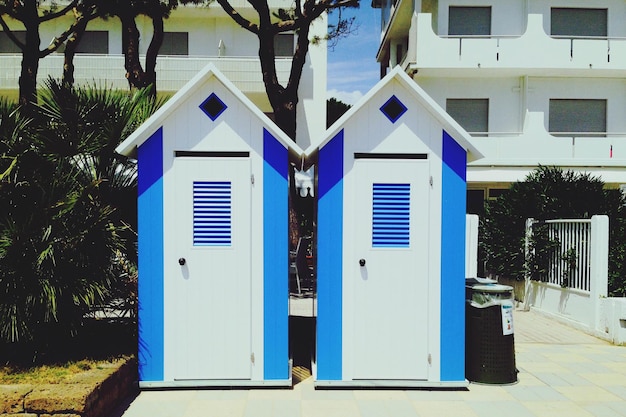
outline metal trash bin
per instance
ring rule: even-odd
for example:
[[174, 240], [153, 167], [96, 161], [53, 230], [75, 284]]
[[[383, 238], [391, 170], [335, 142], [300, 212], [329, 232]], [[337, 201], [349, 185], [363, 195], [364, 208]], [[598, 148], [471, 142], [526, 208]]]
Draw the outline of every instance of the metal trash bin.
[[498, 284], [484, 280], [468, 279], [466, 283], [466, 346], [465, 363], [466, 377], [469, 381], [488, 384], [509, 384], [517, 382], [517, 371], [515, 361], [513, 318], [513, 287]]

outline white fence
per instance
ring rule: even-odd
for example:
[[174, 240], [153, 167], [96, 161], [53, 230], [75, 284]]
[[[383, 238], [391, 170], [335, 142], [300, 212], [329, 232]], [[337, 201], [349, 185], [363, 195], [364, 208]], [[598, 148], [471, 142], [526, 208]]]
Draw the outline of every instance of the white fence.
[[[548, 227], [548, 236], [555, 248], [549, 260], [545, 280], [535, 281], [527, 277], [525, 300], [526, 306], [554, 315], [592, 332], [604, 332], [603, 325], [602, 300], [607, 298], [608, 280], [608, 240], [609, 222], [607, 216], [600, 215], [588, 220], [551, 220], [546, 222]], [[527, 243], [527, 261], [530, 257], [528, 240], [532, 235], [532, 225], [537, 222], [529, 218], [526, 231]]]
[[549, 239], [558, 243], [558, 247], [553, 252], [549, 264], [549, 270], [547, 276], [547, 282], [565, 287], [586, 291], [590, 291], [591, 265], [591, 240], [592, 220], [588, 219], [581, 220], [547, 220]]

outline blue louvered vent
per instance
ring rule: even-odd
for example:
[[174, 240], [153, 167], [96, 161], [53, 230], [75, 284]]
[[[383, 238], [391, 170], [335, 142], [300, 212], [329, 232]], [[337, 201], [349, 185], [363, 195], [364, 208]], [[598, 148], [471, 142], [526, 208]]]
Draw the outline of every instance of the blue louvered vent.
[[232, 237], [231, 218], [231, 182], [219, 182], [195, 181], [193, 184], [193, 242], [194, 246], [230, 246]]
[[372, 247], [409, 247], [410, 236], [409, 232], [410, 224], [410, 184], [374, 184], [373, 185], [373, 194]]

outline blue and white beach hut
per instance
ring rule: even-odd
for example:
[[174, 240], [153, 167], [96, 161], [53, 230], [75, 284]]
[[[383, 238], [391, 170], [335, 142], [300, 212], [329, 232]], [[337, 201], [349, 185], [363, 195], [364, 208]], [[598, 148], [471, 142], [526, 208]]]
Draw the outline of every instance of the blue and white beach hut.
[[398, 67], [377, 84], [366, 96], [331, 127], [324, 138], [306, 151], [311, 164], [317, 161], [318, 177], [318, 297], [316, 363], [314, 374], [316, 386], [465, 386], [464, 347], [466, 162], [482, 156], [471, 143], [469, 135], [407, 75]]
[[288, 173], [290, 158], [300, 160], [302, 151], [211, 64], [195, 77], [116, 149], [120, 154], [136, 156], [138, 163], [139, 279], [139, 387], [291, 385], [291, 373], [288, 349]]

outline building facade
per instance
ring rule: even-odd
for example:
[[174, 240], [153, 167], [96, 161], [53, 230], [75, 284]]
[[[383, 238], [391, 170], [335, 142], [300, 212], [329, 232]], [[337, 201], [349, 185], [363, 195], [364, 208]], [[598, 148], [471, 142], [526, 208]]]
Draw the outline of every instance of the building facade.
[[[178, 90], [209, 63], [212, 63], [264, 112], [270, 114], [272, 110], [265, 92], [258, 55], [258, 41], [255, 35], [240, 27], [215, 2], [207, 6], [179, 6], [164, 22], [165, 37], [157, 61], [157, 91], [165, 93], [172, 93]], [[99, 19], [89, 22], [86, 33], [80, 44], [74, 61], [76, 84], [91, 84], [124, 89], [129, 87], [125, 75], [121, 25], [118, 18], [105, 19]], [[308, 57], [304, 68], [299, 93], [298, 124], [298, 142], [307, 148], [312, 138], [320, 135], [325, 131], [327, 54], [325, 42], [310, 45]], [[0, 29], [0, 94], [17, 97], [18, 81], [21, 63], [21, 52]], [[292, 32], [278, 35], [275, 42], [277, 58], [276, 65], [279, 80], [284, 86], [288, 80], [296, 38]], [[50, 76], [61, 79], [63, 66], [63, 55], [62, 50], [41, 59], [37, 78], [39, 85]], [[42, 46], [68, 28], [73, 18], [68, 15], [66, 19], [55, 19], [42, 25], [40, 31]], [[136, 20], [140, 35], [140, 47], [141, 63], [145, 62], [145, 54], [152, 36], [152, 22], [148, 17], [139, 16]], [[249, 19], [255, 20], [255, 12], [248, 2], [235, 0], [232, 5]], [[310, 36], [322, 37], [326, 34], [327, 22], [325, 15], [313, 24]], [[16, 21], [6, 20], [19, 39], [25, 36], [23, 25]], [[270, 6], [275, 9], [292, 7], [292, 3], [285, 0], [269, 0]]]
[[377, 58], [381, 65], [381, 75], [398, 64], [471, 134], [473, 143], [486, 157], [468, 164], [468, 212], [481, 213], [484, 199], [497, 197], [512, 182], [522, 179], [538, 165], [554, 165], [599, 176], [610, 187], [626, 187], [626, 19], [626, 3], [620, 0], [585, 1], [521, 0], [478, 1], [472, 0], [375, 0], [372, 5], [381, 9], [382, 33]]

